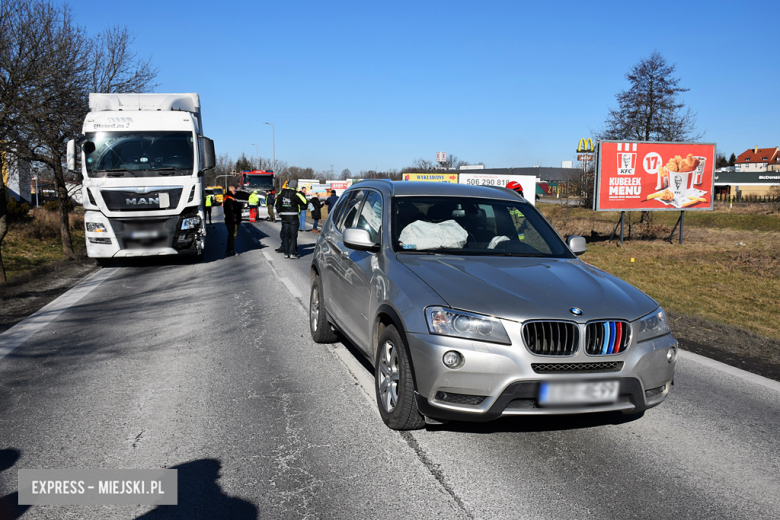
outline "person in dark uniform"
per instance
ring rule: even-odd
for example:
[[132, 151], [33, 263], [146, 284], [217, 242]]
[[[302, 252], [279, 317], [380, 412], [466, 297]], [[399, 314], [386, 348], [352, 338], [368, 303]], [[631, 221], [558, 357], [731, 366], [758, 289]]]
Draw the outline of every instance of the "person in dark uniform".
[[235, 255], [234, 244], [237, 226], [240, 222], [241, 214], [241, 205], [235, 199], [236, 188], [231, 185], [224, 197], [223, 202], [224, 220], [227, 228], [228, 236], [227, 241], [226, 256], [231, 256]]
[[305, 197], [296, 190], [298, 184], [296, 180], [289, 180], [287, 187], [282, 189], [276, 200], [276, 205], [277, 213], [280, 217], [282, 221], [282, 249], [284, 250], [285, 258], [297, 259], [297, 240], [298, 228], [300, 223], [299, 218], [301, 212], [306, 210], [307, 203]]

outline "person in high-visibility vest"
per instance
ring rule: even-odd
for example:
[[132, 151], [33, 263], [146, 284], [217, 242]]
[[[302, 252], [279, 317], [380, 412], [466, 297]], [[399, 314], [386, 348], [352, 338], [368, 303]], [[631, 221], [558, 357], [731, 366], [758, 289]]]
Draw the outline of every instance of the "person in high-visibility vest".
[[[525, 235], [524, 230], [526, 226], [525, 218], [521, 211], [518, 208], [514, 207], [510, 209], [510, 215], [511, 215], [518, 233], [519, 240], [525, 240]], [[512, 181], [507, 184], [506, 188], [510, 189], [516, 192], [521, 196], [524, 196], [522, 185], [516, 181]]]
[[209, 194], [206, 196], [205, 205], [205, 210], [208, 223], [208, 224], [212, 224], [212, 211], [213, 199], [213, 195]]
[[256, 220], [257, 213], [257, 209], [259, 205], [259, 197], [256, 189], [248, 196], [248, 204], [250, 211], [250, 220]]

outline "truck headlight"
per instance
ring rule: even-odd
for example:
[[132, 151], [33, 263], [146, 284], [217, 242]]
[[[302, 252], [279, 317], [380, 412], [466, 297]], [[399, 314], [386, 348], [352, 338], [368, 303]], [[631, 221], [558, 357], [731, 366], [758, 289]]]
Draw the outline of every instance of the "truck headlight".
[[107, 232], [105, 226], [101, 223], [90, 222], [86, 222], [85, 224], [87, 233], [88, 232], [103, 232], [103, 233]]
[[656, 311], [644, 317], [639, 320], [639, 330], [637, 342], [645, 341], [671, 332], [670, 325], [663, 309], [659, 307]]
[[430, 333], [489, 342], [505, 344], [512, 344], [501, 322], [496, 318], [435, 306], [425, 308], [426, 319]]
[[181, 229], [182, 230], [197, 229], [200, 225], [200, 219], [199, 215], [194, 217], [191, 217], [183, 219]]

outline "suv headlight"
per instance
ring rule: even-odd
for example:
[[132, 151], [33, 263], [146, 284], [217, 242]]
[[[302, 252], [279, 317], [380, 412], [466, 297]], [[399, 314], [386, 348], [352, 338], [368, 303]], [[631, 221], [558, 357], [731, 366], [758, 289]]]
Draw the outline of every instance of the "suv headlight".
[[105, 226], [101, 223], [90, 222], [86, 222], [85, 224], [87, 233], [88, 232], [103, 232], [103, 233], [107, 232]]
[[656, 311], [640, 319], [639, 322], [638, 342], [644, 341], [667, 334], [671, 332], [670, 325], [663, 309], [659, 307]]
[[183, 219], [181, 229], [182, 230], [196, 229], [200, 224], [200, 216], [194, 216], [196, 217], [191, 217]]
[[429, 333], [503, 344], [511, 344], [509, 337], [500, 321], [496, 318], [474, 314], [442, 307], [436, 306], [424, 309]]

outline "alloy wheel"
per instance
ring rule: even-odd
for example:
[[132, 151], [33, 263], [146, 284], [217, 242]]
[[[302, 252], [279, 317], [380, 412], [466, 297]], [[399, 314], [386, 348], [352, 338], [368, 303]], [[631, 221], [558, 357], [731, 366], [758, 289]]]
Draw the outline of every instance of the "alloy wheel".
[[383, 345], [379, 363], [380, 375], [379, 388], [380, 396], [380, 400], [385, 410], [389, 413], [395, 409], [398, 399], [398, 387], [399, 377], [398, 357], [395, 345], [390, 341], [386, 341]]

